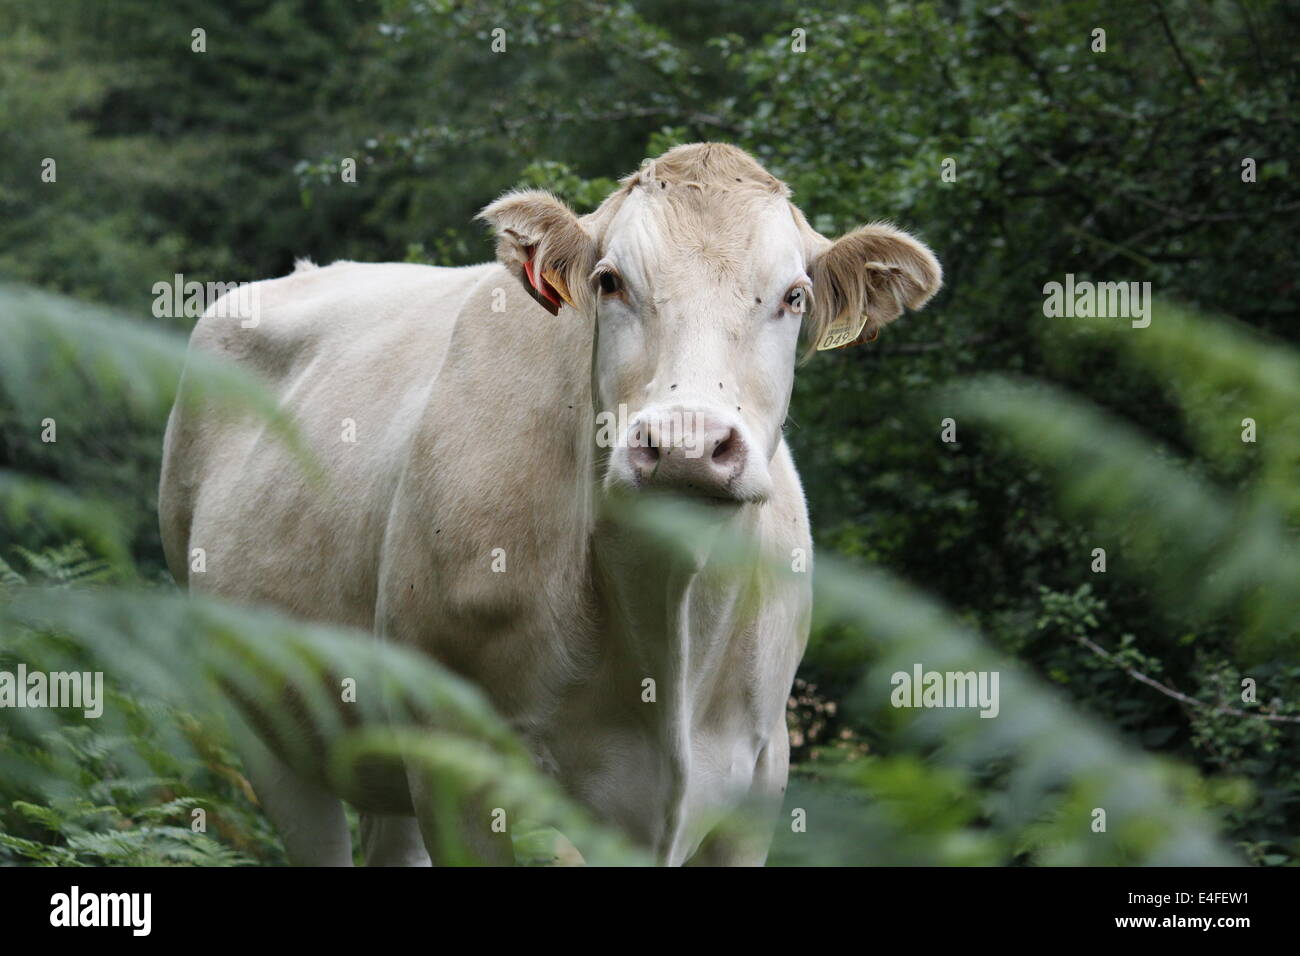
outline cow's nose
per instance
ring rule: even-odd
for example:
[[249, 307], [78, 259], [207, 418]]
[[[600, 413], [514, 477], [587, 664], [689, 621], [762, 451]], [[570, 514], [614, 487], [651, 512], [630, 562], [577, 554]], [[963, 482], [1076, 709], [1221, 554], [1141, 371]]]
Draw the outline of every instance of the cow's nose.
[[693, 494], [722, 498], [734, 498], [733, 487], [744, 470], [747, 457], [746, 444], [739, 430], [729, 422], [707, 413], [686, 413], [663, 416], [649, 416], [639, 419], [630, 430], [629, 460], [638, 484]]

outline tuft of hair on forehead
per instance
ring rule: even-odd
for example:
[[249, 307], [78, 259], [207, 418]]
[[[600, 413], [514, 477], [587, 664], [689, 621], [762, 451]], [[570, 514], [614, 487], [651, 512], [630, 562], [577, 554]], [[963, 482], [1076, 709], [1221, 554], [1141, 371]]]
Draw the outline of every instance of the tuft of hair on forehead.
[[680, 145], [669, 150], [656, 158], [646, 160], [638, 171], [619, 180], [625, 192], [641, 186], [651, 190], [677, 185], [717, 188], [723, 190], [754, 188], [788, 199], [791, 192], [786, 184], [772, 175], [744, 150], [729, 144], [704, 142]]
[[776, 202], [789, 207], [790, 187], [762, 167], [748, 152], [729, 144], [708, 142], [680, 145], [642, 163], [638, 170], [620, 179], [620, 188], [584, 221], [603, 247], [605, 232], [620, 207], [635, 194], [646, 199], [648, 214], [658, 220], [665, 234], [671, 237], [677, 257], [705, 267], [722, 279], [748, 267], [748, 251], [753, 239], [757, 208]]
[[[584, 227], [602, 245], [606, 230], [628, 198], [638, 190], [679, 227], [685, 222], [689, 231], [697, 220], [708, 224], [711, 230], [736, 218], [745, 219], [744, 213], [748, 206], [778, 198], [789, 202], [791, 191], [785, 183], [771, 174], [743, 149], [724, 143], [703, 142], [676, 146], [657, 157], [644, 160], [638, 170], [621, 178], [620, 185], [597, 209], [582, 218]], [[741, 213], [740, 217], [719, 212]]]

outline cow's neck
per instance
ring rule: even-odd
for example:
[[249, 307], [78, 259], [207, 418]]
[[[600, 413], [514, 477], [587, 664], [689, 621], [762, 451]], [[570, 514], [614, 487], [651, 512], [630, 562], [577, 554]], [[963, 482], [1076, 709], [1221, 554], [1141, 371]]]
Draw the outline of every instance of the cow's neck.
[[713, 656], [744, 621], [735, 606], [743, 592], [753, 585], [752, 577], [736, 570], [736, 560], [721, 560], [722, 542], [756, 532], [760, 507], [754, 505], [719, 508], [691, 528], [689, 539], [670, 546], [628, 523], [604, 519], [596, 525], [593, 546], [598, 588], [610, 618], [607, 624], [617, 643], [612, 650], [652, 676], [650, 669], [660, 672], [669, 684], [691, 690], [691, 678], [705, 676]]
[[[714, 739], [727, 739], [723, 728], [752, 727], [757, 721], [749, 662], [754, 659], [752, 610], [756, 605], [753, 575], [737, 574], [734, 563], [718, 561], [717, 545], [721, 538], [758, 522], [759, 505], [723, 510], [701, 526], [686, 548], [667, 548], [620, 523], [599, 522], [593, 541], [595, 577], [601, 611], [600, 679], [617, 691], [608, 702], [610, 722], [636, 728], [657, 770], [646, 778], [646, 797], [655, 807], [655, 830], [641, 835], [665, 862], [679, 862], [696, 841], [686, 810], [700, 797], [701, 773], [713, 774], [711, 767], [695, 765]], [[731, 754], [710, 754], [704, 758], [706, 766], [727, 760]]]

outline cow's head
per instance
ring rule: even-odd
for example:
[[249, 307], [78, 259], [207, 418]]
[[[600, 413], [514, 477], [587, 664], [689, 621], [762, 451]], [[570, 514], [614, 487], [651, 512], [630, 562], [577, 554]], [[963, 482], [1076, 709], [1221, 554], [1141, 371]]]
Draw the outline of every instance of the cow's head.
[[628, 177], [594, 213], [580, 218], [548, 192], [510, 192], [482, 212], [498, 235], [498, 255], [543, 306], [556, 314], [565, 304], [589, 316], [595, 327], [593, 386], [600, 442], [612, 446], [604, 479], [606, 486], [659, 487], [733, 501], [763, 501], [771, 490], [769, 463], [778, 450], [792, 387], [801, 327], [812, 348], [832, 348], [874, 338], [880, 327], [925, 302], [940, 288], [941, 266], [923, 243], [886, 224], [867, 225], [832, 241], [815, 232], [789, 198], [789, 189], [740, 149], [719, 143], [677, 146]]

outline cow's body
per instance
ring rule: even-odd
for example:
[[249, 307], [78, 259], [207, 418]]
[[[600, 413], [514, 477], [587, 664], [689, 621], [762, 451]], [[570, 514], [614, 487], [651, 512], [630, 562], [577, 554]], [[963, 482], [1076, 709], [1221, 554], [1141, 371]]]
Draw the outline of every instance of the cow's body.
[[[626, 828], [671, 864], [688, 860], [701, 840], [698, 822], [751, 796], [779, 803], [788, 765], [785, 702], [808, 630], [808, 586], [763, 589], [761, 605], [752, 600], [757, 581], [737, 582], [687, 561], [672, 569], [611, 533], [596, 539], [593, 426], [590, 389], [592, 330], [580, 317], [546, 315], [497, 263], [460, 269], [343, 263], [261, 283], [259, 326], [242, 329], [239, 317], [204, 316], [191, 346], [231, 357], [264, 378], [329, 474], [328, 494], [306, 480], [286, 447], [253, 418], [234, 422], [176, 412], [169, 424], [161, 498], [164, 540], [172, 573], [184, 581], [191, 548], [205, 549], [206, 571], [188, 576], [192, 590], [272, 604], [308, 618], [370, 629], [428, 653], [479, 682], [523, 735], [541, 763], [599, 815]], [[777, 492], [769, 503], [741, 505], [728, 519], [782, 553], [811, 553], [802, 489], [784, 445], [772, 465]], [[367, 782], [369, 814], [409, 814], [413, 810], [404, 779]], [[713, 845], [705, 860], [761, 863], [763, 847]], [[644, 701], [646, 678], [655, 680], [655, 702]], [[355, 422], [355, 443], [343, 441], [346, 420]], [[492, 312], [493, 296], [505, 294], [506, 309]], [[285, 768], [261, 776], [284, 780]]]

